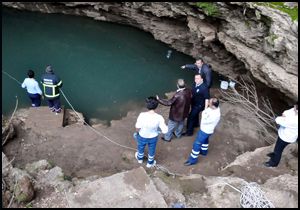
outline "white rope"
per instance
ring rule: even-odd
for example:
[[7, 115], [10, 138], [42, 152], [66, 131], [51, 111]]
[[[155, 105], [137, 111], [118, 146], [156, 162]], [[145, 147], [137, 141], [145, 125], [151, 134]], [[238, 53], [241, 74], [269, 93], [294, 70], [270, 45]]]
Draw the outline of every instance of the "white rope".
[[15, 78], [8, 73], [2, 70], [2, 73], [6, 74], [7, 76], [14, 80], [21, 85], [23, 83], [20, 82]]
[[[67, 98], [62, 90], [63, 89], [60, 89], [63, 96], [74, 112], [75, 112], [79, 119], [91, 129], [98, 134], [102, 136], [106, 139], [112, 143], [124, 148], [130, 149], [136, 151], [136, 149], [134, 148], [128, 147], [120, 144], [112, 140], [106, 136], [102, 133], [97, 130], [84, 121], [75, 110]], [[172, 175], [173, 177], [178, 176], [183, 176], [185, 175], [170, 172], [167, 168], [161, 165], [156, 164], [155, 167], [155, 168], [164, 172], [168, 174], [168, 175]]]
[[[67, 102], [70, 106], [71, 108], [82, 122], [86, 125], [92, 130], [99, 135], [103, 136], [104, 138], [112, 143], [121, 147], [136, 151], [136, 148], [129, 147], [124, 145], [122, 145], [112, 140], [108, 137], [106, 136], [102, 133], [94, 128], [84, 121], [76, 111], [72, 105], [67, 98], [62, 89], [60, 89], [61, 92], [63, 96]], [[175, 177], [176, 176], [183, 176], [185, 175], [173, 173], [171, 172], [165, 167], [161, 165], [156, 165], [155, 168]], [[2, 70], [3, 74], [4, 73], [12, 79], [21, 84], [19, 81], [12, 76], [6, 72]]]
[[72, 109], [76, 114], [81, 121], [85, 124], [92, 130], [98, 134], [102, 136], [106, 139], [112, 143], [124, 148], [130, 149], [136, 151], [136, 149], [134, 148], [129, 147], [124, 145], [122, 145], [112, 140], [108, 137], [106, 136], [102, 133], [97, 130], [84, 121], [75, 110], [74, 108], [67, 98], [61, 88], [60, 90], [63, 96], [66, 100], [68, 104], [69, 104]]

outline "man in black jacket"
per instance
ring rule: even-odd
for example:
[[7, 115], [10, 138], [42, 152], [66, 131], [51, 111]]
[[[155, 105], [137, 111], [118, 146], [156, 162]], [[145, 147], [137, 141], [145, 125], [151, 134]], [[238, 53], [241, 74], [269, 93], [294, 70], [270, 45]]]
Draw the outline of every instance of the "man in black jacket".
[[189, 114], [187, 122], [187, 128], [186, 132], [181, 135], [191, 136], [193, 135], [193, 131], [195, 127], [199, 127], [199, 113], [204, 110], [205, 104], [205, 100], [210, 98], [209, 91], [207, 86], [204, 82], [200, 74], [196, 74], [195, 77], [195, 84], [193, 85], [192, 92], [191, 112]]
[[173, 134], [178, 138], [182, 137], [181, 136], [184, 125], [184, 121], [187, 117], [189, 113], [191, 101], [192, 94], [190, 89], [186, 87], [185, 88], [185, 83], [183, 79], [178, 79], [177, 84], [177, 88], [178, 88], [176, 92], [170, 100], [160, 99], [157, 95], [156, 97], [159, 103], [164, 105], [167, 106], [171, 106], [169, 114], [168, 128], [168, 132], [164, 135], [163, 140], [166, 141], [170, 142]]
[[60, 93], [59, 88], [63, 87], [62, 86], [62, 81], [58, 76], [54, 74], [52, 67], [49, 64], [46, 68], [45, 72], [47, 72], [43, 75], [42, 76], [42, 82], [44, 94], [48, 102], [48, 105], [51, 111], [54, 112], [59, 113], [61, 112], [61, 108], [60, 97], [59, 99]]
[[212, 84], [212, 72], [209, 65], [204, 63], [203, 59], [201, 58], [200, 58], [196, 60], [195, 64], [187, 64], [180, 67], [183, 69], [190, 69], [195, 71], [199, 74], [200, 74], [203, 79], [204, 82], [208, 88], [209, 89], [211, 88]]

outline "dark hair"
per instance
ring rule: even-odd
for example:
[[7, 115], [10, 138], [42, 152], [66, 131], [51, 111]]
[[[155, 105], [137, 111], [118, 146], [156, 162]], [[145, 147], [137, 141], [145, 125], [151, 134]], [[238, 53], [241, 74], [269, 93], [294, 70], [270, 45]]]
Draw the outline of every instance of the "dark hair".
[[219, 105], [219, 100], [216, 98], [212, 98], [212, 105], [217, 108]]
[[298, 110], [298, 100], [295, 104], [296, 110]]
[[203, 58], [200, 57], [195, 60], [198, 60], [196, 61], [201, 60], [202, 63], [204, 63], [204, 62]]
[[146, 99], [146, 103], [147, 109], [151, 110], [155, 110], [157, 108], [158, 104], [158, 102], [156, 98], [152, 96], [151, 96], [147, 98]]
[[203, 79], [201, 74], [197, 73], [196, 72], [195, 76], [199, 76]]
[[34, 78], [34, 71], [32, 70], [28, 70], [28, 73], [27, 74], [29, 78]]

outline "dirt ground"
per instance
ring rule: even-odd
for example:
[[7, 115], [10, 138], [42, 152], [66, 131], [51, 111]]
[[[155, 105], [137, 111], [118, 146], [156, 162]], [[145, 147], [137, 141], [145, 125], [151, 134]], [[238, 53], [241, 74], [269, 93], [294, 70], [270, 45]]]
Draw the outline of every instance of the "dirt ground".
[[[35, 126], [30, 126], [22, 122], [18, 128], [18, 136], [6, 144], [3, 150], [9, 159], [15, 158], [13, 163], [14, 167], [24, 168], [25, 164], [46, 158], [49, 162], [62, 168], [65, 174], [70, 177], [86, 177], [97, 175], [104, 177], [121, 171], [128, 170], [138, 167], [139, 165], [134, 157], [136, 143], [132, 136], [135, 129], [134, 127], [138, 114], [147, 109], [142, 109], [131, 112], [123, 119], [111, 122], [110, 128], [101, 124], [93, 126], [103, 135], [95, 132], [87, 126], [76, 124], [54, 129], [54, 128], [46, 130]], [[250, 173], [244, 173], [244, 169], [237, 167], [228, 171], [222, 170], [238, 156], [248, 151], [253, 151], [257, 148], [267, 146], [263, 140], [254, 123], [250, 120], [243, 117], [243, 108], [225, 103], [221, 103], [220, 106], [222, 115], [221, 120], [210, 140], [208, 155], [204, 157], [200, 155], [198, 164], [191, 166], [183, 166], [190, 153], [198, 129], [195, 129], [193, 137], [183, 137], [179, 139], [173, 138], [171, 142], [163, 142], [160, 137], [157, 145], [155, 158], [158, 164], [166, 168], [172, 173], [188, 175], [193, 174], [211, 175], [212, 176], [221, 175], [230, 176], [235, 175], [250, 181], [257, 181], [261, 182], [268, 178], [282, 174], [290, 170], [288, 166], [284, 164], [280, 164], [276, 169], [267, 168], [262, 164], [269, 159], [264, 154], [258, 159]], [[157, 112], [163, 115], [167, 123], [169, 107], [159, 105]], [[120, 144], [131, 148], [129, 149], [116, 145]], [[29, 116], [23, 113], [25, 119]], [[111, 142], [110, 140], [115, 141], [117, 144]], [[144, 160], [143, 166], [147, 165]], [[103, 137], [104, 134], [107, 138]]]

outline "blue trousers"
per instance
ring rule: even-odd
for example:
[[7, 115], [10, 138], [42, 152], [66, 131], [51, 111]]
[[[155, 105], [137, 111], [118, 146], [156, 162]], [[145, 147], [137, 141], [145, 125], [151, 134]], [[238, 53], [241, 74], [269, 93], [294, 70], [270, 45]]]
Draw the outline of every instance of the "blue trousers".
[[209, 138], [211, 134], [207, 134], [204, 132], [200, 130], [199, 130], [197, 134], [197, 136], [193, 144], [193, 148], [188, 160], [190, 163], [195, 164], [198, 160], [199, 153], [200, 154], [206, 156], [208, 151], [209, 139]]
[[153, 164], [154, 162], [154, 158], [155, 154], [156, 146], [158, 140], [158, 136], [151, 138], [145, 138], [141, 137], [138, 133], [137, 138], [137, 146], [138, 154], [137, 156], [139, 160], [142, 160], [144, 156], [144, 150], [147, 144], [148, 146], [148, 162], [149, 164]]
[[52, 99], [48, 98], [47, 97], [48, 103], [48, 107], [49, 105], [50, 110], [54, 112], [54, 111], [58, 113], [61, 112], [61, 106], [60, 99], [61, 98], [57, 97]]
[[39, 94], [34, 94], [28, 93], [29, 98], [30, 98], [32, 103], [32, 107], [39, 107], [41, 104], [41, 95]]

